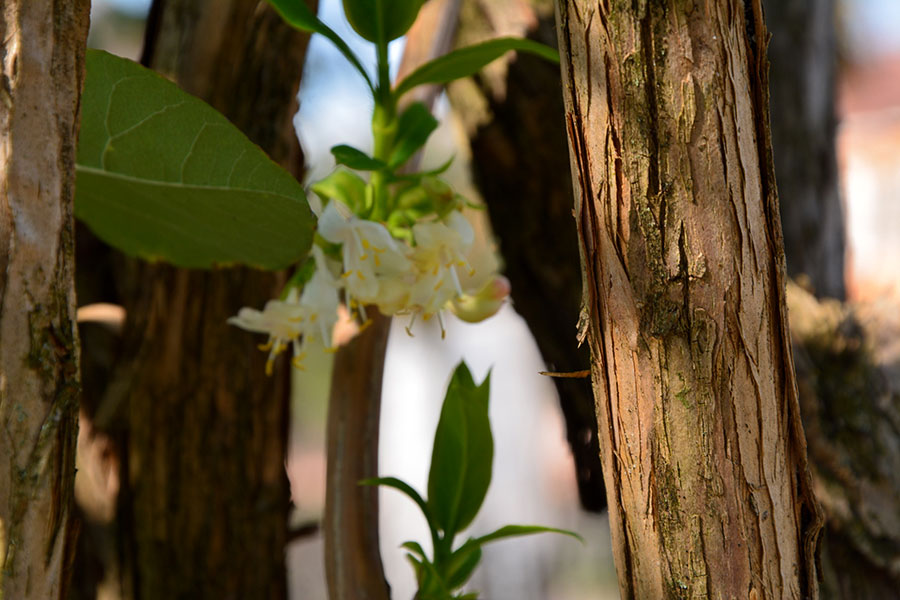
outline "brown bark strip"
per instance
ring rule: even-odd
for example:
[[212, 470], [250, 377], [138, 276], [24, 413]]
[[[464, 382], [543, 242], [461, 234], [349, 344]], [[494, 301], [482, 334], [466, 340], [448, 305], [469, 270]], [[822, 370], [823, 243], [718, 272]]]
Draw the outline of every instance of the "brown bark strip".
[[765, 47], [766, 35], [759, 4], [733, 0], [678, 2], [560, 0], [559, 25], [574, 180], [596, 398], [615, 555], [623, 598], [816, 598], [814, 547], [821, 518], [811, 492], [786, 320], [783, 252], [768, 132]]
[[339, 600], [386, 600], [390, 598], [389, 587], [383, 573], [378, 541], [378, 487], [359, 486], [359, 481], [377, 476], [381, 394], [385, 353], [391, 320], [370, 307], [371, 324], [364, 332], [341, 349], [336, 355], [328, 411], [326, 509], [323, 524], [325, 544], [325, 565], [330, 599]]
[[78, 340], [75, 325], [73, 214], [75, 161], [81, 88], [84, 74], [84, 49], [89, 19], [89, 2], [40, 2], [17, 0], [5, 2], [0, 10], [0, 38], [2, 42], [2, 80], [0, 84], [0, 458], [0, 599], [47, 599], [66, 598], [75, 533], [71, 517], [79, 387]]
[[[237, 268], [201, 272], [129, 261], [117, 271], [127, 311], [123, 356], [97, 415], [114, 415], [124, 421], [124, 442], [118, 519], [124, 595], [135, 598], [284, 598], [287, 594], [284, 558], [290, 493], [284, 468], [287, 438], [289, 381], [285, 360], [280, 361], [274, 378], [265, 376], [266, 354], [257, 350], [255, 337], [226, 324], [241, 306], [260, 306], [279, 293], [284, 275]], [[157, 26], [152, 28], [145, 58], [152, 66], [218, 109], [283, 166], [300, 176], [303, 164], [291, 122], [308, 36], [291, 29], [268, 4], [252, 0], [167, 0], [154, 8]]]

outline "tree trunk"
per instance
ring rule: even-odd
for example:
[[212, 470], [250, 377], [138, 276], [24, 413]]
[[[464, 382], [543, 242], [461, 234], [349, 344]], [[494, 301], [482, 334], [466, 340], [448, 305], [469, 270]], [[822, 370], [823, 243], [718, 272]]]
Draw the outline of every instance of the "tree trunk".
[[818, 593], [814, 553], [822, 517], [812, 495], [786, 318], [783, 248], [768, 129], [767, 65], [761, 41], [767, 40], [760, 1], [712, 0], [673, 3], [559, 0], [559, 27], [577, 222], [584, 275], [584, 303], [615, 559], [623, 598], [816, 598]]
[[[290, 493], [284, 468], [287, 438], [289, 387], [288, 370], [282, 362], [273, 377], [265, 377], [266, 354], [257, 350], [254, 338], [225, 323], [242, 306], [260, 306], [279, 293], [284, 276], [240, 268], [199, 272], [131, 261], [119, 274], [124, 287], [127, 316], [124, 339], [125, 357], [104, 402], [122, 403], [128, 430], [122, 465], [119, 522], [126, 595], [135, 598], [282, 598], [286, 596], [284, 557]], [[250, 0], [157, 0], [151, 11], [143, 60], [222, 112], [276, 160], [299, 175], [302, 161], [291, 122], [308, 37], [288, 27], [266, 3]]]
[[836, 118], [835, 112], [836, 40], [834, 0], [765, 0], [766, 20], [772, 35], [769, 51], [771, 70], [772, 139], [782, 216], [788, 274], [813, 290], [817, 296], [843, 299], [845, 295], [844, 266], [844, 223], [837, 183], [835, 139]]
[[[504, 270], [511, 283], [512, 297], [517, 312], [525, 319], [550, 371], [579, 372], [589, 369], [588, 350], [575, 341], [581, 296], [577, 237], [571, 210], [572, 187], [568, 169], [568, 154], [559, 66], [523, 53], [514, 60], [497, 61], [482, 75], [450, 84], [448, 91], [451, 102], [465, 124], [472, 150], [472, 169], [478, 188], [485, 201], [504, 261]], [[568, 441], [573, 454], [580, 499], [585, 510], [600, 511], [606, 506], [592, 391], [589, 378], [554, 378], [566, 426]], [[552, 2], [544, 0], [466, 0], [461, 15], [456, 46], [465, 46], [503, 35], [527, 36], [555, 47], [556, 37]]]
[[31, 0], [8, 0], [0, 9], [0, 33], [2, 37], [2, 88], [0, 92], [0, 272], [0, 457], [0, 595], [0, 599], [65, 599], [76, 532], [71, 517], [79, 385], [78, 343], [75, 325], [73, 219], [75, 163], [80, 97], [84, 71], [84, 50], [89, 20], [89, 2], [35, 2]]

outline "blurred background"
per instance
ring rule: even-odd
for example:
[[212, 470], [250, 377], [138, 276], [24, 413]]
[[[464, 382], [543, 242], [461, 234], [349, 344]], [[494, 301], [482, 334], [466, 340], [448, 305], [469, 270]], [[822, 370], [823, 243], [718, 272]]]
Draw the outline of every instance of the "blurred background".
[[[420, 490], [425, 490], [431, 443], [447, 379], [456, 363], [464, 358], [479, 381], [492, 369], [491, 417], [495, 439], [494, 479], [481, 514], [471, 529], [475, 536], [509, 523], [539, 524], [576, 530], [586, 538], [586, 545], [548, 534], [490, 545], [470, 587], [492, 600], [617, 598], [606, 516], [581, 511], [571, 456], [553, 382], [537, 373], [546, 368], [523, 319], [510, 303], [494, 318], [474, 326], [449, 318], [445, 341], [435, 323], [418, 323], [409, 337], [402, 322], [395, 322], [390, 337], [384, 382], [380, 474], [400, 477]], [[900, 300], [900, 79], [900, 3], [895, 0], [842, 0], [838, 1], [838, 127], [837, 146], [841, 199], [846, 226], [847, 298], [875, 302]], [[304, 151], [309, 179], [321, 178], [335, 166], [328, 148], [341, 142], [367, 149], [371, 109], [364, 84], [330, 44], [317, 35], [310, 44], [299, 96], [300, 108], [294, 122]], [[324, 428], [331, 358], [312, 358], [306, 372], [293, 371], [292, 442], [287, 464], [296, 524], [315, 522], [322, 516], [325, 484]], [[427, 529], [415, 506], [393, 491], [381, 490], [381, 539], [383, 563], [395, 598], [411, 598], [415, 590], [412, 571], [398, 546], [404, 541], [428, 539]], [[133, 59], [139, 57], [149, 0], [93, 0], [90, 44]], [[443, 125], [426, 148], [424, 166], [440, 164], [451, 156], [457, 157], [448, 178], [464, 195], [477, 200], [468, 163], [470, 154], [464, 127], [443, 95], [436, 106]], [[326, 599], [319, 535], [310, 535], [292, 542], [286, 553], [291, 598], [307, 600]], [[372, 55], [343, 19], [339, 0], [320, 0], [320, 17], [372, 62]], [[400, 62], [403, 39], [391, 45], [391, 60]], [[484, 221], [479, 229], [490, 240], [490, 226]]]

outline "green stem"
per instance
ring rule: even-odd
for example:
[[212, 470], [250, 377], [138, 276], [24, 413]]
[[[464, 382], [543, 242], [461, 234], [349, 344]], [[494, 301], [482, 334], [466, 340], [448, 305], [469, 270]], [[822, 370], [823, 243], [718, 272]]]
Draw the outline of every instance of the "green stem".
[[[377, 50], [378, 74], [378, 92], [375, 98], [375, 105], [372, 124], [374, 143], [374, 157], [386, 162], [389, 160], [392, 149], [397, 126], [396, 109], [395, 101], [391, 89], [387, 42], [380, 41], [376, 44]], [[393, 207], [389, 206], [389, 196], [384, 172], [373, 172], [370, 182], [373, 189], [374, 200], [370, 219], [378, 221], [384, 221], [390, 213]]]

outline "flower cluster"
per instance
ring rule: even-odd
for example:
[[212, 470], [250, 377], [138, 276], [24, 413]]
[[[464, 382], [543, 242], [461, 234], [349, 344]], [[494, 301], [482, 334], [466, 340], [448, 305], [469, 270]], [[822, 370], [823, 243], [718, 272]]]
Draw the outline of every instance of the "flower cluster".
[[[358, 217], [341, 200], [331, 199], [323, 208], [318, 198], [310, 196], [310, 204], [318, 219], [318, 243], [312, 247], [315, 268], [311, 277], [302, 288], [291, 284], [284, 298], [269, 301], [263, 310], [244, 308], [228, 322], [249, 331], [267, 334], [270, 339], [260, 348], [269, 352], [267, 372], [271, 373], [274, 358], [283, 350], [292, 347], [294, 367], [301, 368], [307, 344], [320, 343], [327, 349], [333, 349], [333, 330], [338, 321], [341, 300], [365, 326], [367, 322], [365, 307], [370, 304], [386, 315], [410, 315], [407, 333], [418, 315], [427, 320], [436, 316], [444, 329], [441, 311], [448, 309], [467, 322], [477, 322], [495, 314], [509, 294], [509, 283], [497, 273], [497, 263], [491, 252], [474, 252], [475, 235], [471, 225], [456, 207], [442, 217], [433, 212], [413, 224], [404, 240], [394, 236], [383, 223]], [[336, 259], [327, 258], [325, 249]]]

